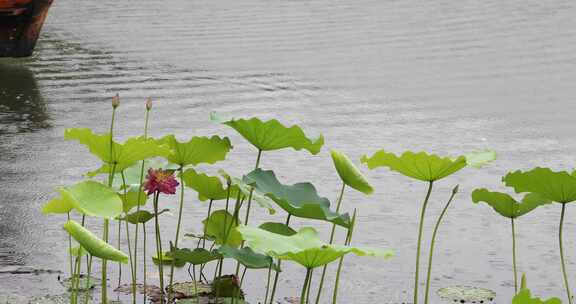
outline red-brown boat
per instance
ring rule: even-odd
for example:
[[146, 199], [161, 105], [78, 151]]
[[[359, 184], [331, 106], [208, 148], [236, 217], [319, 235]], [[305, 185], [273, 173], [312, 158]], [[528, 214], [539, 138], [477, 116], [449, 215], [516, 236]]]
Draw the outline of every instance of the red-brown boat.
[[0, 57], [26, 57], [32, 54], [41, 30], [43, 24], [53, 0], [0, 0]]

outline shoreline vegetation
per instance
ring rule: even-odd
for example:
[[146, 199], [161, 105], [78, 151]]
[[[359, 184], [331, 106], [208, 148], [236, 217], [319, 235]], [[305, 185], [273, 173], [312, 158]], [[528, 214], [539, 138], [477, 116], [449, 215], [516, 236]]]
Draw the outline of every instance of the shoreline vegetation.
[[[283, 149], [293, 149], [297, 153], [318, 154], [324, 146], [324, 137], [310, 138], [300, 126], [286, 126], [277, 120], [243, 119], [225, 119], [212, 112], [210, 121], [229, 127], [242, 136], [254, 149], [254, 165], [241, 176], [230, 176], [219, 164], [234, 150], [230, 138], [221, 135], [195, 136], [181, 143], [172, 133], [156, 139], [148, 136], [153, 104], [150, 99], [145, 102], [142, 134], [118, 143], [115, 137], [116, 115], [121, 106], [120, 96], [113, 97], [108, 132], [99, 134], [85, 128], [66, 129], [64, 139], [78, 142], [102, 163], [98, 169], [88, 168], [84, 179], [75, 184], [57, 188], [55, 197], [43, 206], [42, 213], [59, 216], [68, 239], [58, 250], [68, 250], [67, 276], [69, 296], [57, 303], [92, 303], [93, 290], [99, 285], [98, 303], [111, 303], [109, 290], [129, 294], [131, 303], [249, 303], [242, 289], [246, 273], [258, 273], [265, 296], [261, 299], [251, 299], [252, 303], [274, 304], [278, 301], [277, 291], [282, 288], [283, 264], [294, 263], [305, 271], [297, 303], [338, 303], [339, 285], [344, 280], [353, 280], [342, 273], [345, 256], [349, 254], [383, 260], [394, 258], [393, 250], [358, 246], [353, 243], [354, 230], [359, 224], [358, 215], [366, 211], [346, 203], [346, 195], [355, 190], [368, 197], [379, 188], [368, 181], [354, 160], [338, 150], [330, 150], [335, 172], [342, 183], [335, 203], [320, 195], [312, 182], [285, 184], [277, 172], [266, 170], [262, 163], [269, 153]], [[419, 223], [415, 230], [417, 241], [413, 272], [413, 304], [430, 303], [430, 285], [436, 239], [442, 237], [442, 221], [450, 212], [451, 205], [460, 192], [456, 183], [446, 197], [440, 217], [431, 220], [426, 212], [436, 182], [461, 172], [474, 173], [467, 168], [479, 169], [496, 159], [495, 151], [484, 150], [451, 157], [407, 151], [399, 155], [383, 150], [359, 158], [361, 164], [372, 170], [385, 168], [426, 185], [418, 215]], [[513, 304], [558, 304], [561, 300], [554, 298], [545, 301], [532, 297], [524, 275], [519, 283], [517, 267], [518, 254], [515, 228], [522, 223], [519, 218], [543, 205], [558, 202], [561, 206], [558, 235], [560, 259], [567, 303], [572, 304], [562, 236], [567, 204], [576, 200], [576, 172], [555, 172], [545, 167], [526, 171], [513, 171], [502, 178], [504, 184], [523, 196], [519, 201], [510, 194], [480, 188], [473, 191], [471, 201], [485, 203], [510, 221], [514, 291]], [[437, 294], [447, 302], [493, 303], [495, 295], [486, 289], [466, 289], [453, 287], [440, 289]], [[192, 234], [181, 231], [184, 208], [206, 208], [202, 234]], [[178, 199], [178, 209], [169, 211], [177, 215], [176, 235], [163, 234], [159, 220], [168, 210], [162, 206], [168, 195]], [[425, 221], [435, 222], [423, 274], [420, 272], [422, 244], [426, 236]], [[276, 221], [260, 223], [253, 216], [253, 208], [262, 208], [275, 217]], [[87, 217], [102, 221], [103, 235], [95, 235], [86, 224]], [[155, 252], [146, 254], [146, 232], [154, 229]], [[138, 268], [145, 273], [154, 266], [160, 277], [152, 282], [138, 275]], [[312, 225], [325, 225], [331, 229], [330, 238], [324, 241]], [[338, 264], [334, 281], [326, 281], [327, 265]], [[292, 218], [306, 219], [309, 224], [298, 229], [291, 226]], [[197, 246], [180, 248], [182, 237], [192, 239]], [[107, 269], [118, 267], [118, 281], [109, 278]], [[176, 282], [175, 273], [187, 273], [190, 281]], [[217, 174], [211, 176], [199, 169], [198, 165], [210, 166]], [[102, 269], [100, 278], [94, 278], [91, 273], [97, 264]], [[109, 243], [110, 233], [117, 233], [118, 244]], [[345, 239], [335, 238], [337, 230], [345, 233]], [[117, 231], [110, 230], [110, 221], [117, 222]], [[232, 273], [224, 273], [224, 263], [233, 269]], [[314, 279], [319, 284], [317, 289], [310, 288]], [[142, 266], [137, 264], [139, 256], [144, 257]], [[123, 275], [129, 276], [130, 283], [126, 284]], [[208, 204], [190, 204], [199, 200]], [[425, 281], [425, 290], [418, 288]], [[122, 248], [120, 239], [128, 245]]]

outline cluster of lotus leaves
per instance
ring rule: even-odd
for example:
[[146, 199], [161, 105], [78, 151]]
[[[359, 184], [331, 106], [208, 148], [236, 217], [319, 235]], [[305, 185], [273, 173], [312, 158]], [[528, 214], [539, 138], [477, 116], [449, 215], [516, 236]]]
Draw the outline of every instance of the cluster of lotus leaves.
[[291, 260], [309, 269], [320, 267], [338, 259], [343, 256], [349, 253], [353, 253], [360, 256], [372, 256], [376, 257], [389, 258], [393, 256], [393, 251], [381, 250], [340, 245], [336, 245], [325, 243], [320, 239], [316, 230], [310, 227], [305, 227], [299, 230], [296, 234], [289, 236], [282, 235], [267, 231], [260, 228], [245, 226], [239, 226], [237, 229], [241, 234], [247, 245], [255, 251], [269, 256], [284, 260]]

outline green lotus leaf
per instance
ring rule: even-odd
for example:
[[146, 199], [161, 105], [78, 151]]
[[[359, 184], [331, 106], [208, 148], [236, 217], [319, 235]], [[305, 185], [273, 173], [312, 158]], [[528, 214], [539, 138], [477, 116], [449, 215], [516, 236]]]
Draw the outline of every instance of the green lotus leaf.
[[[227, 198], [228, 194], [227, 187], [222, 182], [220, 178], [216, 176], [209, 176], [203, 173], [198, 173], [195, 169], [189, 168], [182, 173], [182, 178], [186, 186], [193, 189], [198, 193], [198, 197], [200, 201], [213, 200], [223, 200]], [[235, 198], [238, 193], [238, 188], [233, 186], [230, 190], [230, 197]]]
[[164, 156], [171, 163], [184, 167], [188, 165], [197, 165], [203, 163], [212, 164], [225, 159], [227, 154], [232, 148], [230, 140], [226, 137], [222, 138], [218, 136], [206, 137], [193, 137], [187, 142], [179, 142], [174, 135], [167, 135], [159, 140], [159, 142], [168, 146], [172, 150]]
[[68, 200], [63, 197], [59, 197], [51, 200], [46, 203], [42, 208], [42, 212], [45, 214], [64, 214], [69, 213], [73, 208], [74, 210], [74, 206], [71, 201]]
[[293, 229], [287, 225], [283, 223], [269, 222], [267, 222], [260, 225], [259, 228], [274, 233], [286, 236], [290, 236], [296, 234], [297, 232]]
[[515, 295], [512, 301], [512, 304], [561, 304], [561, 300], [558, 298], [551, 298], [547, 300], [543, 300], [539, 298], [533, 298], [530, 290], [526, 286], [526, 278], [524, 274], [523, 274], [521, 282], [521, 289], [519, 293]]
[[465, 156], [461, 156], [456, 158], [442, 157], [432, 154], [428, 154], [424, 152], [415, 153], [410, 151], [405, 152], [399, 157], [392, 153], [385, 152], [384, 150], [380, 150], [371, 157], [363, 156], [361, 161], [367, 165], [371, 169], [377, 168], [383, 166], [407, 176], [423, 181], [435, 181], [448, 176], [462, 169], [467, 165]]
[[103, 218], [114, 218], [122, 213], [122, 201], [118, 195], [113, 189], [95, 181], [88, 180], [79, 183], [71, 187], [65, 187], [57, 189], [64, 200], [66, 200], [72, 204], [76, 210], [85, 215]]
[[[174, 259], [168, 255], [170, 253], [168, 252], [163, 252], [162, 259], [162, 264], [164, 267], [173, 265], [178, 268], [183, 268], [186, 264], [186, 262], [180, 260]], [[156, 252], [152, 257], [152, 259], [153, 263], [157, 266], [161, 263]]]
[[295, 125], [291, 127], [286, 127], [277, 120], [273, 119], [267, 121], [263, 121], [257, 118], [245, 119], [234, 119], [226, 121], [220, 118], [214, 111], [211, 115], [211, 120], [231, 127], [234, 129], [259, 150], [264, 151], [278, 150], [286, 148], [292, 148], [298, 151], [303, 149], [308, 150], [311, 154], [315, 155], [319, 153], [324, 143], [324, 137], [321, 135], [315, 139], [307, 137], [300, 126]]
[[480, 168], [486, 164], [496, 160], [497, 156], [496, 152], [492, 150], [481, 150], [483, 151], [478, 151], [470, 153], [465, 154], [464, 156], [466, 160], [467, 165], [472, 167], [479, 168]]
[[111, 143], [110, 138], [110, 134], [94, 134], [91, 129], [83, 128], [75, 128], [73, 129], [66, 129], [64, 138], [67, 140], [76, 140], [88, 147], [89, 151], [100, 159], [104, 164], [98, 170], [94, 171], [91, 175], [106, 173], [110, 173], [110, 165], [115, 164], [115, 172], [119, 172], [131, 166], [136, 162], [149, 158], [161, 156], [169, 154], [170, 150], [167, 146], [163, 145], [156, 140], [150, 138], [140, 137], [135, 137], [128, 139], [125, 143], [121, 144], [114, 142], [112, 144], [112, 153], [110, 153]]
[[[135, 225], [137, 224], [141, 224], [145, 223], [154, 218], [154, 214], [148, 211], [144, 210], [139, 210], [141, 211], [136, 211], [132, 213], [128, 214], [120, 219], [128, 222]], [[169, 209], [164, 209], [160, 211], [158, 213], [160, 216], [161, 214], [169, 211]]]
[[255, 253], [250, 247], [246, 247], [239, 249], [224, 245], [217, 249], [224, 257], [234, 259], [247, 268], [252, 269], [268, 269], [271, 267], [278, 272], [281, 271], [273, 261], [273, 259], [269, 256], [257, 253]]
[[576, 200], [576, 178], [572, 176], [566, 171], [555, 172], [548, 168], [541, 168], [539, 167], [526, 172], [518, 171], [508, 173], [503, 179], [506, 185], [506, 186], [513, 187], [517, 193], [528, 192], [536, 193], [549, 200], [560, 203], [568, 203]]
[[246, 226], [240, 226], [237, 229], [241, 234], [247, 245], [255, 251], [261, 253], [284, 260], [292, 260], [307, 268], [315, 268], [329, 263], [349, 253], [353, 253], [360, 256], [371, 256], [387, 258], [393, 256], [393, 252], [380, 250], [339, 245], [332, 245], [321, 241], [316, 230], [310, 227], [305, 227], [299, 230], [297, 234], [290, 236], [285, 236], [277, 234], [258, 228]]
[[258, 203], [260, 207], [264, 208], [268, 210], [269, 214], [275, 214], [275, 210], [274, 208], [275, 202], [270, 198], [259, 191], [252, 186], [247, 183], [245, 179], [240, 179], [232, 176], [231, 181], [233, 186], [240, 190], [245, 197], [252, 196], [252, 200]]
[[283, 185], [277, 179], [273, 171], [265, 171], [260, 169], [256, 169], [244, 177], [244, 181], [248, 184], [253, 185], [255, 189], [273, 200], [280, 207], [293, 216], [304, 218], [314, 219], [328, 221], [341, 226], [348, 228], [350, 224], [350, 219], [348, 214], [341, 215], [329, 209], [330, 203], [328, 199], [318, 195], [314, 186], [310, 183], [299, 183], [292, 185]]
[[186, 248], [182, 249], [176, 248], [172, 248], [172, 250], [167, 253], [168, 256], [182, 262], [188, 263], [194, 265], [198, 265], [208, 263], [208, 262], [220, 259], [222, 256], [217, 250], [211, 251], [201, 248], [196, 248], [193, 250]]
[[551, 201], [542, 197], [538, 194], [534, 193], [529, 193], [524, 196], [521, 202], [516, 201], [513, 197], [507, 194], [499, 192], [492, 192], [483, 188], [474, 190], [472, 194], [473, 203], [484, 202], [493, 208], [496, 212], [505, 217], [510, 218], [517, 218], [525, 214], [542, 205], [551, 203]]
[[140, 191], [132, 189], [131, 190], [126, 192], [125, 196], [124, 193], [119, 194], [123, 204], [123, 208], [124, 214], [128, 212], [133, 208], [139, 205], [141, 206], [145, 205], [148, 197], [144, 191]]
[[345, 154], [335, 150], [331, 150], [331, 154], [333, 162], [338, 174], [344, 183], [348, 186], [361, 192], [365, 194], [369, 194], [373, 193], [373, 188], [359, 170], [354, 164]]
[[122, 263], [127, 264], [129, 259], [127, 255], [100, 239], [91, 232], [73, 220], [69, 220], [64, 225], [64, 229], [85, 249], [93, 256], [107, 260], [116, 261]]
[[219, 245], [228, 245], [234, 247], [239, 247], [242, 243], [242, 238], [237, 230], [235, 229], [238, 225], [238, 221], [229, 213], [225, 210], [215, 210], [209, 217], [203, 221], [205, 228], [206, 236], [214, 238], [214, 242]]

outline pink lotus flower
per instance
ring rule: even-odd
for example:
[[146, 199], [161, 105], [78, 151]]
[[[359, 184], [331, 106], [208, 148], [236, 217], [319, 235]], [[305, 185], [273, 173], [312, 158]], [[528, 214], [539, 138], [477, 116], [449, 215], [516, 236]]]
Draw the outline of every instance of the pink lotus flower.
[[149, 169], [146, 178], [144, 185], [144, 189], [148, 195], [158, 192], [166, 194], [175, 194], [177, 186], [179, 186], [179, 183], [174, 176], [172, 171], [159, 169]]

